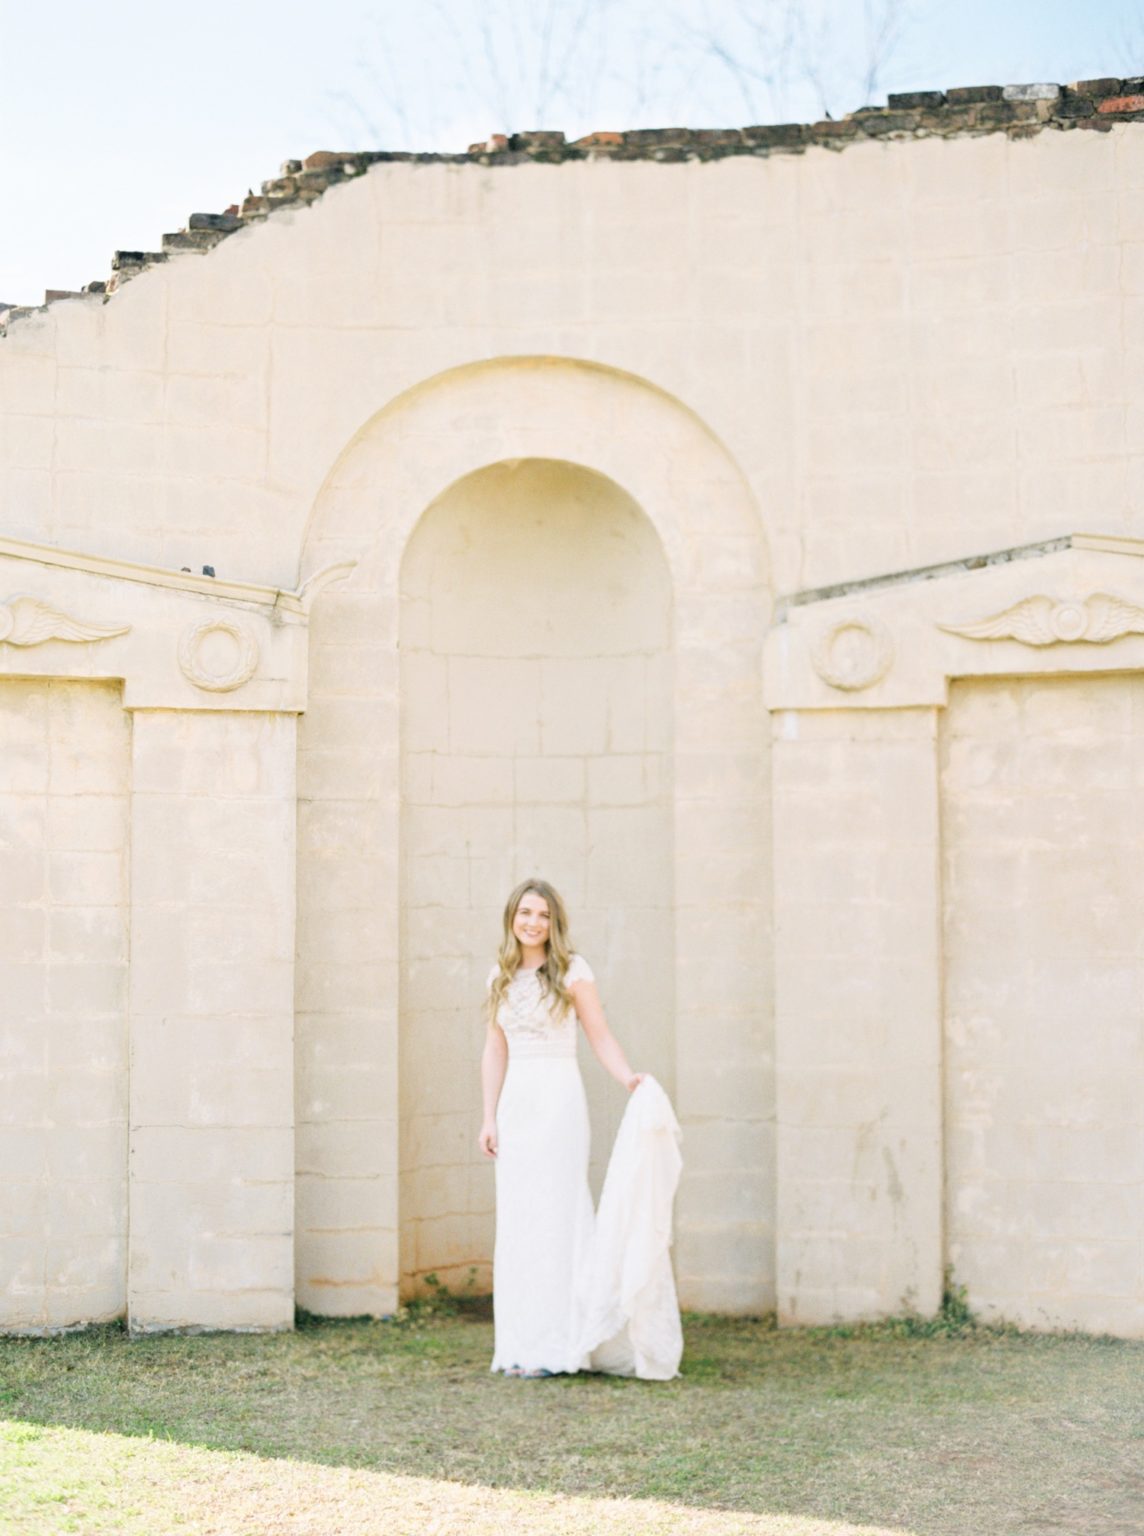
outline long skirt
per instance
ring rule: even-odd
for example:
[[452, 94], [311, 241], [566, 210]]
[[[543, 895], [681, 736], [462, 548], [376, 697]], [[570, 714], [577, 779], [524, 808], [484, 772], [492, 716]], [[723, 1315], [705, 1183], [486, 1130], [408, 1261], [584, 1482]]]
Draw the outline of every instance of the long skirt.
[[577, 1062], [572, 1056], [512, 1056], [497, 1108], [496, 1225], [493, 1275], [495, 1332], [493, 1371], [514, 1367], [572, 1373], [588, 1366], [589, 1358], [576, 1351], [584, 1324], [584, 1282], [590, 1260], [595, 1215], [588, 1180], [590, 1129], [586, 1097]]

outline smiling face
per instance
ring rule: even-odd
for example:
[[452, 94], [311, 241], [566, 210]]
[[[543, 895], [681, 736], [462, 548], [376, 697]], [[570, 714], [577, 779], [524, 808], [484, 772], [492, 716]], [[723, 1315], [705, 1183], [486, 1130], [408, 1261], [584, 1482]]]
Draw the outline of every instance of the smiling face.
[[523, 894], [513, 917], [512, 930], [527, 960], [543, 958], [549, 939], [551, 923], [550, 909], [547, 900], [536, 891], [528, 890]]

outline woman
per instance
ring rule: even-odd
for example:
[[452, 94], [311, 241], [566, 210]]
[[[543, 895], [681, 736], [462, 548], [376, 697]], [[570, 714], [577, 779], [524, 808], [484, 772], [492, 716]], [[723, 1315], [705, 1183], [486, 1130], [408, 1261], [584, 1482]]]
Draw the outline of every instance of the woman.
[[557, 893], [543, 880], [526, 880], [507, 899], [500, 955], [488, 978], [488, 1024], [481, 1069], [484, 1107], [479, 1143], [483, 1155], [496, 1160], [497, 1223], [494, 1256], [495, 1351], [491, 1369], [526, 1378], [578, 1371], [590, 1363], [578, 1346], [583, 1323], [583, 1279], [590, 1259], [594, 1213], [588, 1182], [589, 1123], [586, 1099], [576, 1057], [577, 1020], [601, 1063], [630, 1093], [645, 1079], [633, 1070], [608, 1026], [590, 967], [571, 950], [565, 909]]

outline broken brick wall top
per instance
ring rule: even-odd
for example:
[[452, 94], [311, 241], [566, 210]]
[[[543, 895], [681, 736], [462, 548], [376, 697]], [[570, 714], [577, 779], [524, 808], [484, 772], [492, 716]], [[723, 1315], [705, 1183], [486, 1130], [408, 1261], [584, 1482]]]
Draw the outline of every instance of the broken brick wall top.
[[[813, 146], [838, 150], [865, 139], [900, 139], [1004, 133], [1011, 138], [1029, 138], [1045, 129], [1109, 131], [1115, 122], [1144, 118], [1144, 77], [1101, 77], [1064, 86], [1048, 83], [973, 86], [889, 94], [887, 107], [866, 107], [838, 119], [720, 129], [665, 128], [594, 132], [570, 142], [560, 130], [497, 134], [459, 154], [376, 151], [316, 151], [301, 160], [284, 161], [280, 174], [221, 213], [193, 212], [185, 229], [163, 235], [160, 251], [115, 251], [110, 281], [95, 279], [81, 291], [106, 295], [136, 273], [178, 251], [208, 249], [250, 221], [262, 220], [277, 208], [312, 201], [331, 186], [355, 176], [378, 162], [513, 164], [533, 162], [556, 163], [602, 157], [672, 162], [691, 159], [710, 160], [728, 156], [800, 153]], [[27, 311], [29, 307], [0, 305], [0, 328]], [[77, 296], [68, 290], [45, 289], [45, 302]]]

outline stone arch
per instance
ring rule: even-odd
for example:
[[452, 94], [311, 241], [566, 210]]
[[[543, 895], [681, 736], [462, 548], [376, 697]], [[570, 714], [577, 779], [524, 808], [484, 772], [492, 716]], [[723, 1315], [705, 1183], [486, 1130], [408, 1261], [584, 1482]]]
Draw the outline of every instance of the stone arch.
[[618, 486], [654, 526], [670, 573], [674, 649], [671, 819], [674, 875], [675, 1092], [687, 1140], [685, 1181], [677, 1207], [677, 1272], [685, 1304], [748, 1311], [773, 1304], [773, 1095], [771, 1053], [769, 834], [766, 789], [770, 751], [760, 692], [762, 642], [770, 612], [767, 552], [758, 513], [741, 473], [717, 438], [681, 403], [633, 375], [570, 360], [522, 358], [473, 364], [438, 375], [397, 399], [365, 425], [333, 466], [315, 505], [301, 558], [303, 580], [335, 562], [354, 561], [352, 575], [320, 593], [312, 617], [310, 703], [302, 724], [299, 761], [298, 1122], [297, 1290], [301, 1305], [326, 1313], [380, 1312], [395, 1304], [398, 1273], [398, 1011], [400, 956], [400, 572], [409, 538], [426, 509], [472, 472], [516, 461], [548, 461], [579, 467]]

